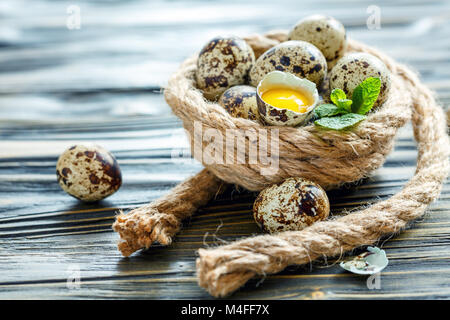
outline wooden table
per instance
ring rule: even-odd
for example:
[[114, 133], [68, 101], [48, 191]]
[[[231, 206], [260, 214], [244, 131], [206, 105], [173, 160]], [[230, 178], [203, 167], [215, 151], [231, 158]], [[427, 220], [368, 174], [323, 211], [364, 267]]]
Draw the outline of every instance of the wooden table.
[[[211, 298], [206, 292], [197, 286], [195, 271], [196, 249], [260, 233], [250, 213], [255, 194], [232, 189], [213, 201], [185, 223], [182, 231], [170, 247], [157, 246], [124, 259], [115, 247], [119, 236], [110, 229], [118, 210], [128, 210], [155, 199], [179, 182], [200, 170], [201, 165], [187, 158], [174, 160], [171, 155], [187, 149], [180, 123], [171, 113], [159, 90], [183, 59], [195, 52], [211, 37], [222, 33], [242, 35], [281, 28], [288, 29], [301, 17], [317, 12], [331, 15], [345, 23], [349, 36], [380, 48], [398, 60], [408, 64], [420, 72], [424, 82], [433, 89], [444, 107], [450, 102], [450, 4], [444, 1], [378, 1], [374, 10], [372, 1], [248, 1], [244, 3], [225, 1], [170, 2], [141, 0], [116, 2], [88, 1], [72, 1], [81, 11], [81, 26], [71, 30], [75, 9], [68, 14], [68, 2], [6, 0], [0, 4], [0, 299], [148, 298], [152, 299]], [[232, 297], [239, 299], [357, 299], [450, 298], [450, 186], [447, 182], [439, 200], [432, 205], [423, 219], [401, 234], [379, 242], [391, 261], [381, 276], [380, 289], [367, 289], [366, 278], [345, 272], [332, 260], [299, 267], [291, 267], [279, 274], [253, 280]], [[124, 182], [118, 193], [97, 204], [83, 204], [65, 194], [56, 183], [55, 165], [58, 155], [71, 144], [89, 141], [98, 143], [115, 153], [123, 172]], [[414, 173], [417, 148], [408, 127], [399, 134], [395, 149], [383, 167], [361, 185], [329, 192], [333, 216], [385, 198], [397, 192]], [[365, 21], [378, 7], [381, 11], [381, 28], [369, 30]], [[67, 279], [79, 272], [81, 278], [80, 287], [67, 285]]]

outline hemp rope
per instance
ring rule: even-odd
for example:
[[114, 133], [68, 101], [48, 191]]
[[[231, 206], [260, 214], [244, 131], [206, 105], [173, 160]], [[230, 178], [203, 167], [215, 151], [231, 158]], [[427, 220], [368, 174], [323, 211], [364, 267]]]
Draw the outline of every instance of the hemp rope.
[[[422, 216], [428, 204], [437, 198], [449, 170], [449, 142], [444, 112], [436, 103], [430, 90], [421, 84], [417, 76], [405, 66], [397, 63], [382, 53], [363, 44], [349, 40], [349, 51], [367, 52], [379, 57], [391, 71], [393, 77], [389, 98], [380, 109], [373, 113], [352, 132], [346, 133], [319, 129], [314, 126], [296, 128], [280, 127], [280, 171], [274, 176], [260, 176], [258, 165], [241, 164], [205, 165], [206, 169], [173, 189], [169, 194], [153, 203], [134, 210], [128, 215], [120, 214], [113, 226], [122, 238], [119, 248], [125, 256], [141, 248], [147, 248], [156, 241], [167, 245], [179, 229], [181, 219], [188, 217], [218, 192], [222, 183], [215, 176], [229, 183], [236, 183], [250, 190], [260, 190], [270, 184], [281, 181], [290, 176], [300, 176], [314, 180], [326, 188], [338, 186], [343, 183], [358, 180], [382, 165], [393, 144], [393, 139], [397, 130], [411, 118], [418, 147], [417, 168], [415, 174], [400, 192], [389, 199], [375, 204], [369, 208], [334, 220], [319, 222], [301, 231], [292, 231], [271, 235], [255, 236], [212, 249], [199, 249], [199, 257], [196, 262], [199, 285], [216, 297], [228, 296], [254, 276], [276, 273], [293, 264], [300, 265], [324, 256], [335, 256], [360, 246], [374, 243], [382, 236], [398, 232], [410, 222]], [[200, 91], [194, 89], [195, 58], [189, 58], [170, 80], [164, 97], [176, 115], [182, 119], [183, 125], [188, 132], [193, 132], [194, 121], [202, 122], [203, 127], [224, 130], [231, 128], [259, 128], [259, 124], [245, 119], [233, 118], [219, 105], [204, 100]], [[280, 41], [284, 39], [282, 33], [270, 39]]]
[[199, 207], [204, 205], [215, 195], [219, 192], [223, 182], [218, 179], [205, 169], [204, 169], [197, 174], [179, 184], [166, 195], [151, 203], [135, 209], [127, 214], [121, 213], [117, 216], [113, 226], [114, 231], [118, 232], [121, 238], [118, 248], [124, 256], [128, 256], [139, 249], [148, 248], [155, 242], [165, 245], [170, 245], [172, 241], [172, 237], [180, 230], [182, 220], [192, 215]]

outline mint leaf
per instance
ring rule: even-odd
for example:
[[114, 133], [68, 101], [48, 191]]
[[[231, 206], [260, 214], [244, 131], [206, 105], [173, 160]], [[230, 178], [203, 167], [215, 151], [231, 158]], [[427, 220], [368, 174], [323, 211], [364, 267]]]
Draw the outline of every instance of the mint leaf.
[[338, 100], [344, 100], [347, 98], [345, 93], [343, 90], [339, 89], [333, 89], [330, 95], [330, 98], [333, 103], [338, 106]]
[[349, 113], [344, 115], [336, 117], [326, 117], [316, 120], [314, 123], [324, 128], [336, 130], [342, 130], [351, 127], [365, 119], [366, 119], [366, 116], [364, 115], [357, 114], [353, 113]]
[[352, 100], [347, 99], [346, 96], [345, 92], [341, 89], [335, 88], [337, 89], [333, 89], [330, 95], [330, 98], [335, 105], [340, 109], [343, 111], [340, 113], [346, 113], [351, 112], [351, 108]]
[[381, 84], [381, 80], [378, 78], [369, 77], [356, 87], [353, 93], [352, 98], [353, 103], [352, 104], [352, 112], [358, 114], [363, 115], [370, 111], [377, 99], [380, 92]]
[[336, 105], [337, 105], [339, 109], [345, 110], [346, 111], [342, 113], [350, 113], [351, 111], [351, 106], [353, 101], [348, 99], [338, 99]]
[[339, 114], [340, 112], [339, 108], [336, 105], [332, 104], [324, 104], [320, 105], [314, 109], [314, 114], [315, 112], [316, 117], [320, 118], [325, 117], [330, 117]]

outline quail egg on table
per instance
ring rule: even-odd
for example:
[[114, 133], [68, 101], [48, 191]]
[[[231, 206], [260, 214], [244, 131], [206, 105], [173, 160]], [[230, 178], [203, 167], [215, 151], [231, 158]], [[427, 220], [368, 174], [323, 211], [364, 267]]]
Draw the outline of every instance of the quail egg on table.
[[273, 185], [265, 189], [259, 194], [254, 203], [253, 210], [254, 219], [259, 226], [265, 231], [271, 233], [275, 233], [283, 231], [298, 231], [303, 229], [317, 221], [323, 220], [328, 217], [330, 209], [329, 201], [325, 191], [317, 184], [302, 178], [289, 178], [282, 183]]
[[339, 59], [343, 56], [347, 46], [346, 33], [345, 29], [341, 22], [331, 17], [320, 15], [312, 15], [300, 20], [288, 34], [288, 40], [302, 40], [314, 44], [323, 54], [327, 61], [328, 69], [331, 69]]
[[348, 99], [351, 99], [355, 88], [363, 81], [368, 78], [371, 77], [379, 78], [381, 82], [381, 89], [377, 100], [374, 105], [375, 107], [380, 105], [387, 99], [391, 83], [390, 76], [390, 72], [384, 63], [376, 57], [367, 53], [352, 53], [346, 55], [338, 61], [331, 71], [329, 76], [330, 80], [330, 90], [337, 88], [342, 89], [346, 94]]
[[289, 126], [295, 126], [305, 124], [313, 114], [312, 112], [316, 106], [319, 100], [319, 95], [315, 84], [307, 79], [301, 79], [290, 73], [278, 71], [272, 71], [265, 76], [260, 82], [257, 88], [257, 101], [259, 114], [265, 123], [272, 125]]
[[292, 40], [281, 43], [275, 46], [267, 51], [257, 59], [250, 72], [250, 84], [256, 87], [265, 75], [272, 71], [278, 70], [291, 73], [300, 78], [304, 78], [315, 83], [318, 87], [320, 85], [327, 73], [327, 66], [326, 59], [317, 47], [310, 43], [303, 41]]
[[237, 85], [239, 86], [234, 86], [226, 90], [221, 96], [219, 100], [219, 104], [223, 107], [234, 117], [238, 117], [253, 120], [258, 120], [259, 118], [258, 108], [256, 98], [256, 88], [251, 86], [245, 85]]
[[71, 147], [63, 152], [58, 159], [56, 168], [57, 178], [59, 184], [63, 190], [72, 196], [86, 202], [92, 202], [101, 200], [111, 195], [120, 188], [122, 181], [121, 171], [118, 163], [111, 153], [98, 145], [88, 144], [83, 145], [79, 144]]
[[235, 85], [245, 84], [248, 80], [248, 74], [255, 61], [253, 50], [243, 39], [236, 37], [216, 37], [207, 43], [200, 52], [197, 62], [196, 80], [198, 88], [203, 91], [204, 96], [208, 99], [213, 100], [217, 99], [226, 89]]

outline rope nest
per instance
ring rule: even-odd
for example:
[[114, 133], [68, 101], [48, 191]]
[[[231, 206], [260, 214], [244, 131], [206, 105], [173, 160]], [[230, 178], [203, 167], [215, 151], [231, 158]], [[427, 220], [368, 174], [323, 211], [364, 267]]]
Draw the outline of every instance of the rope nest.
[[[347, 182], [352, 182], [368, 176], [372, 171], [383, 164], [387, 154], [391, 151], [396, 131], [409, 120], [411, 115], [412, 94], [404, 77], [404, 73], [410, 73], [406, 67], [400, 65], [384, 54], [364, 44], [350, 40], [348, 51], [367, 52], [381, 59], [391, 72], [392, 82], [389, 97], [382, 107], [369, 115], [367, 119], [351, 131], [344, 132], [322, 129], [312, 124], [304, 127], [266, 127], [258, 123], [245, 119], [233, 117], [218, 104], [205, 100], [201, 92], [195, 88], [196, 56], [187, 59], [171, 78], [165, 91], [165, 98], [175, 114], [183, 121], [183, 126], [190, 133], [191, 150], [194, 150], [194, 121], [202, 125], [203, 132], [210, 128], [218, 130], [225, 136], [227, 129], [252, 129], [277, 128], [279, 132], [279, 171], [273, 175], [261, 174], [261, 168], [265, 166], [260, 163], [252, 164], [247, 161], [241, 164], [218, 164], [205, 153], [200, 160], [207, 169], [226, 182], [237, 184], [249, 190], [258, 191], [272, 184], [281, 182], [289, 177], [302, 177], [315, 181], [328, 190]], [[261, 35], [245, 38], [255, 51], [260, 52], [262, 47], [269, 45], [273, 46], [278, 41]], [[279, 33], [277, 38], [283, 41], [283, 36], [287, 37], [285, 33]], [[245, 156], [248, 160], [248, 149]], [[238, 153], [235, 145], [234, 153]], [[204, 140], [202, 148], [206, 147]]]

